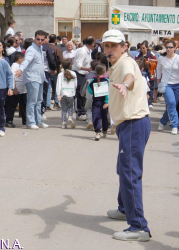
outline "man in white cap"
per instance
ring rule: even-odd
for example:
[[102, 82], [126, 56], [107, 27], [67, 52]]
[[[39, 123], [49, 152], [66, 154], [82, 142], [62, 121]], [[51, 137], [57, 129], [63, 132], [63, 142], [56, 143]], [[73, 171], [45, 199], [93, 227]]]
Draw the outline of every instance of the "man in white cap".
[[147, 221], [144, 217], [142, 197], [142, 184], [143, 158], [144, 150], [150, 134], [151, 128], [151, 123], [149, 117], [148, 118], [149, 112], [145, 88], [140, 70], [137, 64], [125, 51], [126, 49], [124, 34], [118, 30], [113, 29], [104, 33], [102, 40], [106, 54], [112, 65], [109, 74], [109, 108], [112, 119], [116, 126], [116, 133], [119, 139], [119, 151], [117, 165], [117, 172], [119, 176], [118, 210], [109, 210], [107, 213], [110, 218], [121, 220], [126, 220], [130, 227], [122, 232], [118, 232], [114, 233], [113, 238], [120, 240], [129, 240], [148, 241], [151, 236]]

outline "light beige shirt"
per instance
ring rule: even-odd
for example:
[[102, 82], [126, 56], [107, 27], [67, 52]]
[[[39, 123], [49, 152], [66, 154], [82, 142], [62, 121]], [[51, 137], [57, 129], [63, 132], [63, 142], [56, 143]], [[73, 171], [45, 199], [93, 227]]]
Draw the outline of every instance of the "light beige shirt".
[[[128, 56], [125, 52], [115, 63], [111, 68], [109, 72], [109, 109], [112, 119], [116, 125], [118, 125], [127, 120], [137, 119], [141, 119], [150, 113], [149, 111], [148, 104], [145, 87], [143, 83], [143, 80], [141, 72], [135, 60]], [[125, 77], [128, 73], [132, 74], [135, 79], [133, 86], [127, 91], [127, 95], [125, 99], [123, 97], [116, 88], [112, 86], [112, 83], [118, 84], [123, 82]]]

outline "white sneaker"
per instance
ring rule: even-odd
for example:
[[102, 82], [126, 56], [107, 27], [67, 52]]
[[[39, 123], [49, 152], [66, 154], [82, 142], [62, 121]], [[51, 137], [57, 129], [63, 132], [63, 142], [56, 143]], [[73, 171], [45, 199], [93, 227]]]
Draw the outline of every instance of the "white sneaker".
[[107, 213], [108, 217], [113, 218], [111, 219], [123, 220], [127, 220], [126, 217], [126, 215], [122, 213], [118, 210], [109, 210]]
[[91, 129], [93, 126], [93, 124], [91, 120], [90, 123], [89, 121], [86, 128], [88, 129]]
[[5, 131], [4, 133], [1, 129], [0, 132], [0, 137], [4, 137], [5, 135]]
[[66, 129], [67, 127], [66, 122], [62, 122], [62, 126], [61, 127], [62, 129]]
[[68, 122], [70, 124], [71, 128], [75, 128], [76, 126], [73, 121], [72, 117], [70, 116], [69, 115]]
[[27, 126], [28, 129], [30, 129], [38, 130], [40, 128], [38, 126], [34, 124], [35, 125]]
[[77, 120], [86, 121], [87, 117], [86, 115], [80, 115], [82, 116], [77, 116], [76, 118]]
[[107, 131], [103, 131], [103, 138], [107, 138]]
[[48, 128], [50, 126], [46, 125], [48, 124], [42, 123], [38, 126], [41, 128]]
[[172, 128], [171, 134], [176, 135], [178, 134], [178, 128]]
[[43, 113], [42, 118], [44, 120], [48, 119], [47, 118]]
[[112, 135], [116, 133], [116, 125], [114, 123], [111, 128], [111, 133]]
[[143, 242], [148, 241], [150, 240], [150, 236], [149, 233], [142, 230], [138, 231], [129, 231], [117, 232], [113, 234], [113, 238], [118, 240], [127, 241], [125, 240], [134, 241], [139, 241]]
[[148, 106], [150, 107], [148, 108], [153, 109], [153, 105], [152, 104]]
[[160, 122], [159, 121], [158, 130], [160, 131], [164, 130], [164, 125]]
[[96, 133], [95, 140], [98, 141], [100, 140], [101, 134], [100, 133]]

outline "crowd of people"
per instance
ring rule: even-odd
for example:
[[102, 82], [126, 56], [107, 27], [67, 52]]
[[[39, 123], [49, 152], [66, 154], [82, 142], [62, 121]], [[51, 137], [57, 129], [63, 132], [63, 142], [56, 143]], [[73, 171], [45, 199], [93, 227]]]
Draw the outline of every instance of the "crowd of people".
[[[5, 135], [5, 126], [12, 128], [16, 127], [13, 121], [15, 111], [18, 106], [19, 112], [19, 116], [22, 117], [22, 124], [31, 129], [47, 128], [49, 126], [43, 121], [46, 119], [45, 112], [52, 110], [52, 104], [54, 109], [62, 109], [62, 122], [61, 126], [63, 129], [67, 128], [67, 124], [66, 117], [68, 112], [68, 122], [71, 128], [75, 128], [75, 123], [73, 118], [74, 108], [77, 120], [87, 121], [87, 129], [94, 128], [96, 135], [94, 140], [99, 140], [102, 132], [105, 138], [107, 134], [108, 127], [111, 126], [111, 132], [115, 134], [116, 126], [108, 111], [109, 88], [109, 70], [111, 67], [111, 63], [104, 50], [104, 45], [100, 39], [95, 40], [94, 36], [88, 36], [82, 43], [73, 39], [69, 42], [67, 36], [60, 37], [41, 30], [36, 31], [34, 38], [30, 38], [24, 39], [22, 31], [14, 32], [15, 21], [9, 20], [9, 28], [4, 39], [0, 41], [0, 58], [1, 76], [3, 80], [0, 87], [1, 97], [1, 112], [0, 137]], [[155, 102], [160, 98], [161, 94], [157, 91], [159, 83], [167, 81], [165, 94], [163, 93], [166, 103], [166, 110], [159, 123], [158, 130], [163, 130], [165, 125], [170, 121], [172, 128], [172, 134], [178, 134], [178, 116], [177, 107], [179, 99], [178, 74], [178, 42], [174, 41], [169, 38], [164, 38], [158, 46], [152, 42], [151, 46], [148, 41], [144, 41], [136, 46], [130, 46], [129, 42], [125, 41], [126, 48], [125, 53], [136, 61], [144, 78], [141, 84], [145, 85], [149, 108], [152, 109]]]
[[151, 127], [149, 111], [162, 93], [166, 102], [166, 109], [159, 123], [158, 130], [163, 130], [165, 125], [170, 121], [173, 135], [178, 134], [178, 113], [177, 108], [179, 100], [179, 89], [178, 76], [179, 63], [178, 48], [176, 42], [168, 38], [163, 39], [162, 44], [157, 45], [144, 41], [135, 47], [130, 47], [130, 43], [126, 40], [124, 34], [118, 30], [113, 29], [105, 32], [101, 40], [95, 41], [94, 36], [89, 36], [80, 43], [73, 40], [69, 42], [67, 36], [61, 37], [40, 30], [36, 31], [34, 39], [30, 38], [23, 40], [22, 32], [13, 33], [14, 23], [11, 19], [9, 26], [8, 33], [0, 43], [0, 137], [5, 135], [5, 127], [16, 128], [13, 119], [18, 103], [23, 125], [30, 129], [48, 128], [47, 124], [43, 122], [46, 111], [51, 110], [51, 103], [53, 103], [53, 108], [62, 109], [62, 129], [67, 128], [67, 112], [68, 114], [68, 122], [72, 129], [76, 128], [73, 117], [74, 107], [77, 120], [87, 121], [87, 129], [94, 128], [96, 141], [100, 141], [102, 131], [104, 139], [107, 135], [108, 127], [112, 125], [111, 132], [116, 132], [119, 142], [119, 152], [117, 162], [117, 172], [119, 176], [118, 209], [108, 211], [107, 214], [111, 219], [126, 220], [130, 227], [121, 232], [114, 233], [113, 238], [120, 240], [129, 240], [148, 241], [151, 236], [149, 227], [143, 211], [142, 190], [143, 157], [146, 144], [150, 135]]

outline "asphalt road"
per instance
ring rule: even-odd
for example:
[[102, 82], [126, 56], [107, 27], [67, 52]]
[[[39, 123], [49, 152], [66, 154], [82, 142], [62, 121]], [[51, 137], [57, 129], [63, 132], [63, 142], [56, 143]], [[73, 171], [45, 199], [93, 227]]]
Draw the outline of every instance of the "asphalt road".
[[61, 129], [61, 111], [51, 111], [46, 113], [47, 117], [46, 123], [50, 125], [49, 129], [29, 130], [21, 125], [21, 119], [16, 116], [14, 123], [18, 125], [15, 129], [7, 128], [5, 137], [0, 138], [0, 191], [1, 210], [0, 221], [0, 241], [10, 239], [6, 242], [6, 246], [16, 249], [20, 247], [26, 250], [93, 250], [114, 250], [118, 249], [125, 250], [175, 250], [179, 248], [179, 135], [170, 135], [170, 125], [166, 126], [165, 131], [157, 132], [158, 123], [165, 106], [163, 101], [155, 104], [151, 112], [152, 130], [149, 141], [146, 148], [144, 160], [143, 189], [144, 210], [152, 236], [151, 241], [146, 243], [132, 242], [125, 242], [112, 239], [112, 234], [128, 227], [128, 223], [112, 220], [105, 215], [108, 209], [117, 209], [118, 177], [116, 173], [116, 162], [118, 150], [118, 141], [116, 135], [111, 135], [109, 130], [107, 139], [102, 138], [99, 142], [94, 141], [95, 131], [86, 131], [86, 122], [76, 121], [77, 129]]

